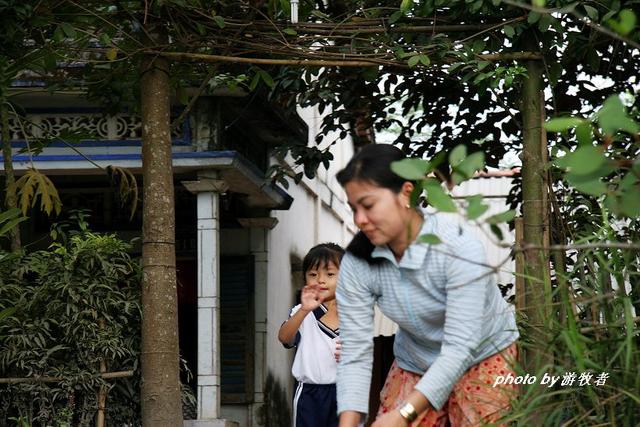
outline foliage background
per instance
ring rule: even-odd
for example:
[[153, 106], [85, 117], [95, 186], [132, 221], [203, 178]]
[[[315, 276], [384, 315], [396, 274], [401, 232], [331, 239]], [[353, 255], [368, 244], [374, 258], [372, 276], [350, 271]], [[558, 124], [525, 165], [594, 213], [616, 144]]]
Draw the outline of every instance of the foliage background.
[[[0, 253], [0, 310], [13, 307], [12, 313], [0, 322], [0, 378], [61, 377], [63, 381], [50, 383], [36, 382], [0, 385], [0, 425], [7, 425], [9, 419], [22, 417], [32, 425], [92, 425], [97, 408], [96, 393], [102, 385], [109, 389], [106, 408], [108, 422], [112, 425], [137, 424], [140, 417], [138, 375], [140, 340], [139, 264], [128, 255], [132, 246], [111, 235], [97, 235], [82, 227], [80, 231], [72, 234], [56, 232], [57, 241], [47, 250], [32, 252]], [[99, 377], [100, 361], [105, 361], [109, 372], [135, 370], [136, 377], [105, 380]]]

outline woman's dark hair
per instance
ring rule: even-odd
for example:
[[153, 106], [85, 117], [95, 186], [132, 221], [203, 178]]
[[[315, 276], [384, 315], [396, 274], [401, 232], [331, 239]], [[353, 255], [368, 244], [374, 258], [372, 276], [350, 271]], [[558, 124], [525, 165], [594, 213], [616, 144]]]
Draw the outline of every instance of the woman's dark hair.
[[307, 271], [321, 266], [325, 266], [332, 262], [335, 266], [339, 267], [340, 263], [345, 251], [342, 247], [334, 243], [322, 243], [311, 248], [303, 260], [302, 266], [303, 278], [304, 279]]
[[368, 181], [380, 187], [389, 189], [396, 193], [400, 192], [402, 186], [407, 180], [395, 174], [391, 169], [391, 162], [402, 160], [406, 158], [406, 154], [400, 149], [392, 145], [386, 144], [370, 144], [363, 148], [353, 156], [344, 169], [338, 172], [336, 177], [341, 186], [343, 186], [352, 181]]
[[[362, 181], [369, 182], [377, 186], [391, 190], [395, 193], [399, 193], [403, 185], [407, 180], [395, 174], [391, 169], [391, 162], [406, 159], [406, 154], [400, 149], [390, 144], [372, 144], [366, 146], [354, 155], [345, 168], [338, 172], [336, 177], [341, 186], [345, 187], [350, 181]], [[347, 251], [371, 264], [376, 264], [382, 259], [375, 259], [371, 256], [374, 246], [362, 232], [358, 232], [347, 247]]]

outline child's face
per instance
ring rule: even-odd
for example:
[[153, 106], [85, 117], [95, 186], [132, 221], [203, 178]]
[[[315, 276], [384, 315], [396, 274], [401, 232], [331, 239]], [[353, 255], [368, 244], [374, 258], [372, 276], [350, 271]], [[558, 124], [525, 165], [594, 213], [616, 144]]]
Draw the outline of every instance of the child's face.
[[317, 285], [320, 289], [320, 294], [323, 298], [323, 301], [327, 301], [335, 299], [335, 294], [339, 269], [333, 262], [329, 261], [328, 263], [315, 266], [305, 272], [306, 285]]

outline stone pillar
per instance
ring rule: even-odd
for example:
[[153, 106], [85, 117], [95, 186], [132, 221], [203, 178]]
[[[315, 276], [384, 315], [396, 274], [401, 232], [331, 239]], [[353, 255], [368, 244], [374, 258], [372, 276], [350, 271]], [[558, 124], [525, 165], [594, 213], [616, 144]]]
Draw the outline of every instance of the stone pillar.
[[254, 394], [253, 403], [250, 409], [250, 425], [258, 427], [258, 412], [264, 404], [264, 390], [267, 373], [266, 366], [267, 307], [268, 249], [268, 230], [272, 229], [278, 222], [276, 218], [265, 217], [267, 218], [239, 218], [238, 220], [243, 227], [250, 229], [250, 250], [254, 258], [255, 285], [254, 292], [254, 328], [255, 332], [254, 339]]
[[228, 187], [224, 181], [218, 179], [214, 173], [199, 175], [198, 181], [183, 182], [184, 186], [197, 196], [197, 247], [198, 254], [197, 315], [198, 325], [197, 338], [198, 359], [196, 376], [197, 380], [197, 420], [185, 421], [185, 425], [201, 426], [203, 427], [233, 425], [220, 419], [221, 388], [220, 345], [220, 273], [219, 216], [219, 195], [227, 191]]

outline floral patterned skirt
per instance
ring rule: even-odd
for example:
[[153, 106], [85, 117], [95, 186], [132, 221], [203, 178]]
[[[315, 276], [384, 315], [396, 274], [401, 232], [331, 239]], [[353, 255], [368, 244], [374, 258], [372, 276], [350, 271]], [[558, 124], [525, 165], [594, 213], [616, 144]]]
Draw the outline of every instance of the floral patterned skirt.
[[[442, 426], [460, 427], [477, 426], [494, 423], [510, 409], [510, 403], [517, 393], [516, 385], [503, 384], [493, 387], [495, 380], [497, 376], [510, 374], [516, 376], [512, 367], [517, 357], [517, 347], [514, 343], [502, 351], [491, 356], [470, 368], [455, 385], [447, 401], [441, 410], [430, 408], [419, 415], [410, 427]], [[378, 412], [378, 417], [399, 407], [413, 390], [416, 383], [421, 379], [422, 375], [404, 370], [398, 367], [396, 361], [394, 361], [381, 392], [380, 399], [381, 403]]]

